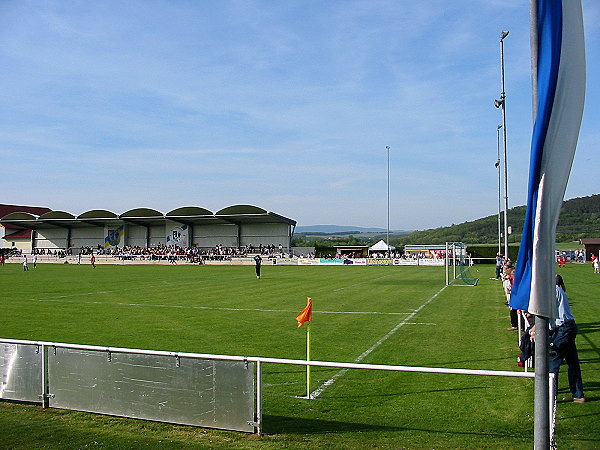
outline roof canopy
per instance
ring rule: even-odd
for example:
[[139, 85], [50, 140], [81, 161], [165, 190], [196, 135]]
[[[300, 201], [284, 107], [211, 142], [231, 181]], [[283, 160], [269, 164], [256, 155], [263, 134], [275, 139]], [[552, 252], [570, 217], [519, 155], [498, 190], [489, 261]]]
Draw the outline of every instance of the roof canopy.
[[255, 206], [249, 205], [235, 205], [228, 207], [224, 208], [217, 212], [216, 215], [229, 215], [250, 214], [264, 214], [268, 212], [261, 208]]
[[77, 217], [79, 220], [98, 219], [117, 219], [118, 215], [112, 212], [105, 210], [92, 210], [81, 214]]
[[199, 207], [190, 206], [186, 207], [182, 207], [175, 209], [171, 211], [166, 214], [167, 217], [179, 217], [202, 216], [213, 216], [213, 213], [207, 209]]
[[3, 217], [3, 219], [6, 218], [7, 220], [16, 221], [34, 221], [36, 220], [36, 216], [32, 214], [25, 212], [12, 212]]
[[50, 211], [39, 216], [26, 212], [11, 212], [0, 219], [0, 225], [17, 226], [29, 229], [82, 226], [103, 226], [107, 224], [122, 223], [132, 223], [145, 226], [164, 224], [168, 220], [190, 225], [197, 224], [229, 224], [264, 223], [284, 223], [292, 226], [296, 226], [296, 221], [252, 205], [233, 205], [214, 213], [204, 208], [192, 206], [182, 207], [173, 210], [166, 214], [150, 208], [137, 208], [129, 210], [119, 215], [110, 211], [98, 209], [87, 211], [76, 217], [69, 213], [62, 211]]

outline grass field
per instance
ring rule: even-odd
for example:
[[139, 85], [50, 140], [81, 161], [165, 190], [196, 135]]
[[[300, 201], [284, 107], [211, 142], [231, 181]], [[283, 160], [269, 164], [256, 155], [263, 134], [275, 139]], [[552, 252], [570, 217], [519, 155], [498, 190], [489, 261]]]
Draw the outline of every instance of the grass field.
[[[84, 266], [41, 265], [25, 273], [18, 264], [0, 267], [0, 337], [174, 351], [304, 359], [305, 355], [305, 331], [294, 322], [308, 295], [314, 299], [314, 314], [312, 328], [313, 360], [353, 362], [369, 349], [364, 363], [503, 370], [516, 370], [516, 333], [506, 331], [509, 321], [500, 284], [492, 279], [494, 266], [476, 266], [481, 281], [477, 287], [444, 287], [444, 269], [431, 267], [306, 267], [264, 266], [262, 279], [255, 278], [253, 267], [181, 266]], [[533, 440], [533, 381], [529, 379], [364, 371], [348, 371], [312, 401], [296, 397], [305, 394], [305, 367], [267, 364], [264, 368], [263, 437], [60, 410], [44, 410], [39, 406], [0, 401], [0, 447], [10, 448], [366, 448], [531, 448]], [[580, 331], [577, 339], [588, 403], [559, 405], [556, 431], [559, 448], [600, 448], [600, 332], [600, 303], [598, 299], [600, 275], [594, 275], [590, 266], [570, 265], [562, 270]], [[338, 369], [313, 368], [313, 390], [337, 373]], [[560, 376], [560, 398], [567, 390], [566, 366]], [[404, 324], [379, 346], [375, 344], [404, 320]]]

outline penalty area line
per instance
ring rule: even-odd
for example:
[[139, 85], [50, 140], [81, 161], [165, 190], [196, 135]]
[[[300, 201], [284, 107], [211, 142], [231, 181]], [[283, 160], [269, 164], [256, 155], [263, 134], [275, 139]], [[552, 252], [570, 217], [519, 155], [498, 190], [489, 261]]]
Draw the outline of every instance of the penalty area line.
[[[427, 300], [420, 306], [407, 316], [404, 320], [399, 323], [391, 330], [368, 349], [367, 349], [352, 362], [358, 363], [365, 359], [370, 354], [394, 334], [402, 327], [409, 324], [409, 320], [411, 319], [426, 306], [441, 294], [448, 286], [443, 286], [439, 291]], [[309, 399], [314, 399], [320, 396], [326, 388], [330, 386], [341, 377], [347, 373], [349, 369], [342, 369], [331, 378], [325, 382], [310, 394]]]

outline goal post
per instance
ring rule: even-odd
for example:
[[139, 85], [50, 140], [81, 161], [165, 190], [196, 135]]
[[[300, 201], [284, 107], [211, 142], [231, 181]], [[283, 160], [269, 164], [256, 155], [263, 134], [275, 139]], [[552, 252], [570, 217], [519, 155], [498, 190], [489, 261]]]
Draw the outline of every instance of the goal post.
[[472, 259], [466, 252], [467, 246], [462, 242], [445, 242], [445, 266], [446, 286], [476, 286], [479, 280], [471, 275], [470, 269], [472, 265]]

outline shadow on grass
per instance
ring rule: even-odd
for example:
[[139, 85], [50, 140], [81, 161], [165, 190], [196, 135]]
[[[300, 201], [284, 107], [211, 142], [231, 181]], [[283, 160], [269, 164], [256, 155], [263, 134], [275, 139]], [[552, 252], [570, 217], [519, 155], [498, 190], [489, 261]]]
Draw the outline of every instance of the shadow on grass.
[[[579, 350], [580, 353], [593, 352], [598, 356], [600, 356], [600, 348], [592, 341], [588, 335], [597, 331], [600, 331], [600, 323], [593, 323], [591, 324], [586, 323], [582, 324], [577, 324], [578, 328], [578, 336], [587, 342], [590, 347], [590, 349]], [[593, 358], [592, 362], [596, 362], [598, 358]]]
[[[495, 358], [482, 358], [476, 359], [470, 358], [472, 359], [458, 360], [454, 359], [454, 360], [443, 362], [437, 362], [435, 367], [453, 368], [451, 367], [464, 368], [459, 366], [461, 364], [472, 364], [475, 362], [479, 362], [502, 361], [506, 361], [506, 357], [503, 356]], [[518, 352], [518, 346], [517, 349]]]
[[577, 322], [577, 325], [579, 334], [588, 334], [600, 331], [600, 322], [586, 323], [581, 323]]
[[487, 387], [462, 387], [464, 388], [440, 389], [426, 390], [420, 391], [400, 392], [381, 394], [372, 394], [358, 395], [354, 394], [350, 395], [329, 395], [326, 397], [331, 398], [343, 399], [350, 398], [350, 399], [357, 398], [370, 398], [387, 397], [402, 396], [424, 394], [446, 392], [466, 391], [475, 390], [487, 390], [491, 388]]
[[600, 412], [595, 412], [597, 413], [579, 414], [572, 415], [569, 417], [561, 417], [561, 421], [565, 420], [569, 420], [578, 419], [584, 417], [592, 417], [599, 416], [600, 414]]
[[[600, 391], [600, 382], [594, 381], [590, 382], [586, 382], [585, 376], [585, 372], [583, 370], [583, 380], [584, 392], [587, 393], [592, 392], [596, 392]], [[586, 401], [590, 401], [590, 397], [586, 396]], [[565, 388], [566, 391], [568, 391], [568, 388]]]
[[379, 431], [384, 432], [405, 431], [422, 432], [430, 434], [435, 433], [450, 435], [478, 436], [482, 437], [523, 438], [521, 434], [516, 433], [512, 435], [502, 432], [468, 431], [441, 429], [435, 429], [382, 425], [354, 422], [311, 419], [293, 417], [270, 415], [263, 415], [263, 430], [264, 434], [317, 434], [323, 433], [360, 432]]

